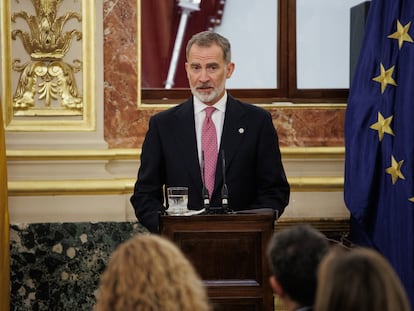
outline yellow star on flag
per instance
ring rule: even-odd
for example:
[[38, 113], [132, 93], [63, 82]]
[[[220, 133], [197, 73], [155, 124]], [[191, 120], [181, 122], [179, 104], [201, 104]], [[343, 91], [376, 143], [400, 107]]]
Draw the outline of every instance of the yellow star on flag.
[[392, 77], [393, 71], [395, 67], [396, 66], [392, 66], [390, 69], [386, 70], [385, 69], [382, 63], [380, 65], [380, 75], [372, 79], [373, 80], [377, 82], [381, 83], [381, 94], [382, 92], [383, 94], [388, 83], [389, 84], [396, 86], [398, 86]]
[[414, 202], [414, 197], [412, 197], [408, 199], [410, 202]]
[[393, 116], [391, 116], [385, 119], [384, 118], [380, 112], [378, 112], [378, 121], [370, 126], [370, 128], [378, 131], [379, 139], [380, 142], [382, 140], [385, 133], [395, 136], [394, 135], [392, 128], [390, 126]]
[[402, 46], [404, 41], [412, 43], [413, 41], [409, 34], [408, 33], [411, 23], [412, 22], [410, 22], [404, 26], [403, 27], [399, 20], [397, 20], [397, 31], [388, 36], [388, 38], [398, 40], [399, 49], [401, 49]]
[[390, 167], [386, 169], [386, 173], [390, 174], [392, 178], [392, 184], [395, 184], [398, 178], [405, 180], [405, 178], [401, 172], [401, 168], [404, 161], [405, 160], [402, 160], [397, 163], [393, 155], [391, 159], [392, 162], [391, 167]]

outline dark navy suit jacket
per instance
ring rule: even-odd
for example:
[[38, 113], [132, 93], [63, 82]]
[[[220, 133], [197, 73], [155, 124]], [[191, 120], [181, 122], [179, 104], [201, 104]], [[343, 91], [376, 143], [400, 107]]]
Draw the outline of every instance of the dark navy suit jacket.
[[[232, 97], [228, 96], [215, 179], [215, 188], [212, 194], [210, 206], [221, 206], [221, 190], [223, 182], [223, 171], [221, 157], [223, 149], [225, 156], [225, 177], [229, 195], [229, 208], [235, 211], [262, 208], [271, 208], [278, 211], [279, 217], [289, 202], [290, 189], [281, 160], [277, 133], [273, 125], [271, 116], [269, 112], [254, 105], [240, 102]], [[157, 232], [159, 224], [159, 213], [165, 212], [164, 201], [164, 189], [170, 186], [187, 186], [189, 190], [188, 208], [194, 210], [202, 209], [203, 205], [202, 188], [202, 178], [197, 148], [195, 129], [193, 102], [192, 98], [185, 102], [155, 115], [150, 119], [149, 126], [142, 148], [140, 167], [131, 201], [138, 220], [152, 232]]]

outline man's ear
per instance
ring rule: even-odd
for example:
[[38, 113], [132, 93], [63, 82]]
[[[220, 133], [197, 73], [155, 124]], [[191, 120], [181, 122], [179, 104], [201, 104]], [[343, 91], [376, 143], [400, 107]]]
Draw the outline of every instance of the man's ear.
[[235, 64], [231, 62], [225, 66], [227, 66], [227, 71], [226, 78], [229, 79], [232, 75], [234, 71], [235, 67]]
[[280, 285], [275, 276], [271, 276], [269, 279], [270, 284], [273, 291], [276, 295], [282, 298], [285, 296], [284, 290], [283, 289]]

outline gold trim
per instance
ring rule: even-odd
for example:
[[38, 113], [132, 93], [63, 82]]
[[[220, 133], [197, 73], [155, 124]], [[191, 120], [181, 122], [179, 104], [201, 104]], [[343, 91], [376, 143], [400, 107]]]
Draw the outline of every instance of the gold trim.
[[[6, 151], [7, 159], [10, 161], [32, 161], [55, 160], [100, 160], [104, 159], [119, 160], [138, 160], [142, 150], [138, 148], [130, 148], [132, 149], [123, 148], [115, 149], [99, 149], [95, 150], [91, 149], [54, 150], [12, 150], [10, 149]], [[307, 159], [324, 158], [344, 159], [345, 147], [280, 147], [283, 159], [299, 159], [303, 158]]]
[[274, 102], [272, 103], [268, 103], [256, 104], [256, 105], [265, 109], [302, 109], [307, 110], [318, 109], [316, 110], [325, 109], [323, 110], [332, 109], [345, 109], [346, 107], [346, 103], [294, 103], [290, 102], [286, 103], [280, 102]]
[[8, 181], [9, 196], [46, 196], [69, 195], [97, 195], [120, 194], [132, 193], [133, 185], [134, 187], [135, 180], [131, 179], [113, 179], [103, 180], [44, 180], [22, 181]]
[[343, 177], [335, 176], [325, 176], [323, 177], [292, 177], [288, 179], [292, 192], [338, 192], [343, 191], [344, 179]]
[[[104, 180], [100, 179], [64, 180], [42, 180], [20, 181], [8, 181], [9, 196], [45, 196], [52, 195], [56, 196], [61, 195], [97, 195], [120, 194], [132, 194], [136, 179], [128, 178], [122, 179], [110, 179]], [[291, 187], [291, 192], [339, 192], [343, 190], [343, 177], [294, 177], [288, 179]]]
[[137, 107], [139, 108], [141, 105], [141, 58], [142, 60], [141, 53], [142, 53], [141, 48], [141, 43], [142, 45], [141, 38], [141, 0], [137, 0], [137, 9], [136, 7], [137, 13], [137, 64]]
[[7, 150], [6, 152], [8, 161], [36, 161], [55, 160], [53, 161], [62, 160], [132, 160], [138, 160], [141, 152], [141, 149], [113, 149], [91, 150], [84, 150], [78, 149], [80, 150]]
[[12, 98], [11, 75], [12, 69], [11, 41], [11, 18], [10, 1], [1, 1], [0, 7], [2, 23], [1, 27], [2, 81], [2, 102], [5, 107], [4, 112], [4, 116], [5, 126], [7, 131], [38, 131], [42, 132], [57, 131], [93, 131], [96, 127], [96, 100], [95, 96], [96, 88], [95, 83], [97, 82], [95, 73], [96, 69], [96, 44], [95, 39], [96, 33], [96, 18], [95, 13], [96, 9], [94, 1], [82, 1], [82, 31], [83, 35], [82, 50], [83, 76], [83, 93], [84, 107], [82, 116], [68, 116], [40, 117], [34, 120], [34, 116], [26, 116], [18, 119], [14, 118], [12, 106]]
[[12, 90], [10, 74], [7, 74], [8, 78], [4, 77], [6, 73], [12, 73], [11, 54], [11, 44], [10, 37], [11, 29], [10, 6], [10, 0], [0, 1], [1, 27], [0, 31], [1, 47], [0, 55], [1, 57], [1, 75], [2, 89], [1, 100], [3, 115], [3, 121], [5, 121], [12, 118], [11, 111], [7, 110], [8, 102], [12, 101], [11, 89]]
[[345, 147], [281, 147], [280, 149], [283, 158], [289, 158], [287, 159], [296, 158], [307, 158], [305, 159], [313, 158], [311, 159], [318, 158], [344, 158], [345, 154]]
[[[338, 109], [342, 110], [346, 109], [347, 103], [302, 103], [280, 102], [276, 102], [272, 103], [263, 103], [253, 104], [268, 110], [275, 109], [300, 109], [307, 110], [318, 109], [322, 109], [326, 110], [331, 109], [337, 110]], [[161, 99], [158, 101], [161, 103], [143, 103], [140, 97], [140, 101], [138, 103], [138, 109], [167, 109], [172, 107], [184, 101], [186, 99], [180, 100], [177, 104], [176, 101], [178, 100], [174, 100], [174, 103], [168, 104], [163, 104]], [[141, 95], [139, 90], [139, 96]]]
[[[141, 98], [141, 100], [138, 104], [137, 108], [140, 110], [148, 110], [160, 109], [164, 110], [172, 107], [177, 105], [177, 103], [165, 104], [157, 104], [159, 103], [153, 104], [143, 103]], [[179, 101], [181, 102], [185, 101], [183, 100]]]

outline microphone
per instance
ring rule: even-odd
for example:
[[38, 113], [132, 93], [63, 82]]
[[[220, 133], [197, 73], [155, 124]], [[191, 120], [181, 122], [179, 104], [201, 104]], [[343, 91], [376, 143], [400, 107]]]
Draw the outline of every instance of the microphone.
[[209, 212], [210, 206], [209, 193], [205, 183], [205, 166], [204, 155], [204, 151], [202, 151], [201, 158], [201, 163], [202, 181], [202, 188], [203, 204], [203, 208], [205, 208], [206, 212]]
[[225, 154], [223, 149], [221, 153], [222, 161], [222, 167], [223, 185], [221, 191], [222, 208], [224, 213], [227, 213], [228, 211], [228, 190], [226, 182], [226, 169]]

